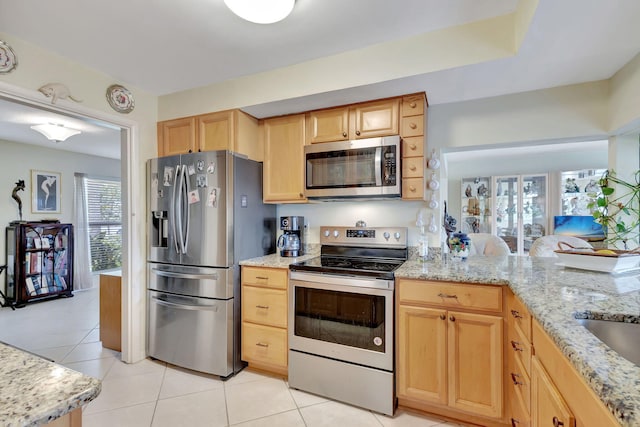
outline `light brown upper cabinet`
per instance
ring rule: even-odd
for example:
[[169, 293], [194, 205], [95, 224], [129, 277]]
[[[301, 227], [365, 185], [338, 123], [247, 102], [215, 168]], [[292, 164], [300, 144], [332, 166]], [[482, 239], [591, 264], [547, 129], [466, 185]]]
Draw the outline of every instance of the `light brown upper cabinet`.
[[304, 168], [305, 114], [297, 114], [266, 119], [262, 121], [264, 144], [263, 189], [263, 201], [269, 203], [302, 203], [307, 201], [304, 195]]
[[306, 113], [307, 127], [307, 137], [306, 144], [310, 144], [355, 139], [369, 138], [399, 134], [399, 121], [400, 101], [399, 97], [341, 107], [313, 111]]
[[251, 160], [263, 161], [263, 148], [260, 143], [258, 123], [257, 119], [239, 110], [228, 110], [219, 112], [166, 121], [158, 123], [158, 156], [164, 156], [201, 151], [229, 150], [248, 156]]

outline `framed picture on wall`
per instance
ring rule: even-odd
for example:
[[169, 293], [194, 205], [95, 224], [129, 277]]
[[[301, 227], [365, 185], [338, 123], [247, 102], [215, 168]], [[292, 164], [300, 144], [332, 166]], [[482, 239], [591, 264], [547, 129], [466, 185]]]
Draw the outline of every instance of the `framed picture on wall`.
[[32, 213], [61, 213], [61, 172], [54, 172], [31, 170]]

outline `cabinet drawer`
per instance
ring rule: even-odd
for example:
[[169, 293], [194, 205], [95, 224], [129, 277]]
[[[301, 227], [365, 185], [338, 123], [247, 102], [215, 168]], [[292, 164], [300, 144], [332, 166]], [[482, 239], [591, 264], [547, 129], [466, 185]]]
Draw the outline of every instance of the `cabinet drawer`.
[[418, 199], [422, 200], [424, 197], [424, 188], [423, 177], [417, 178], [408, 178], [402, 179], [402, 199]]
[[424, 135], [424, 116], [414, 116], [410, 117], [403, 117], [401, 120], [401, 128], [400, 135], [403, 137], [412, 137], [422, 135]]
[[507, 422], [510, 427], [531, 427], [531, 419], [530, 412], [524, 407], [524, 403], [520, 395], [512, 392], [511, 388], [508, 388], [507, 395], [508, 402], [507, 409]]
[[247, 322], [258, 323], [278, 327], [287, 328], [287, 295], [286, 290], [262, 288], [243, 285], [242, 290], [242, 321]]
[[287, 289], [288, 274], [288, 270], [284, 269], [280, 269], [242, 266], [242, 283], [254, 286], [274, 288], [283, 289]]
[[523, 334], [527, 341], [531, 342], [531, 316], [528, 310], [520, 300], [510, 291], [508, 297], [508, 311], [507, 315], [510, 328], [513, 325], [518, 327]]
[[508, 395], [514, 395], [518, 397], [523, 405], [528, 414], [530, 412], [531, 392], [531, 385], [530, 376], [526, 373], [525, 369], [517, 358], [513, 358], [509, 357], [507, 364], [507, 383], [508, 381], [507, 391]]
[[412, 137], [402, 138], [402, 158], [413, 157], [423, 157], [424, 151], [424, 136], [419, 136], [417, 137]]
[[402, 116], [404, 117], [420, 115], [424, 115], [424, 97], [421, 95], [414, 95], [412, 96], [406, 96], [402, 98]]
[[443, 282], [412, 280], [400, 280], [399, 285], [400, 289], [399, 294], [400, 303], [409, 304], [431, 304], [448, 308], [467, 308], [483, 311], [502, 312], [502, 286], [458, 284]]
[[423, 167], [423, 163], [424, 159], [421, 157], [416, 157], [412, 158], [407, 158], [403, 159], [402, 166], [402, 178], [410, 178], [423, 177], [424, 168]]
[[259, 325], [243, 322], [242, 327], [242, 359], [248, 362], [254, 362], [278, 366], [287, 368], [287, 330], [283, 329]]
[[509, 358], [513, 358], [518, 360], [528, 376], [532, 373], [530, 371], [531, 359], [531, 344], [523, 335], [519, 328], [515, 327], [508, 327], [508, 337], [506, 345]]

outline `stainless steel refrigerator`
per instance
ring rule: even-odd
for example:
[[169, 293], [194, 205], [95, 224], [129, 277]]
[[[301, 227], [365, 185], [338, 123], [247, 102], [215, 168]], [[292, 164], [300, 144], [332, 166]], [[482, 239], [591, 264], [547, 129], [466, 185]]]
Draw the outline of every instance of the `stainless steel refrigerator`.
[[183, 367], [224, 377], [230, 376], [242, 369], [240, 357], [240, 274], [239, 261], [275, 252], [276, 215], [275, 206], [262, 204], [262, 164], [226, 151], [193, 153], [148, 160], [148, 306], [147, 355]]

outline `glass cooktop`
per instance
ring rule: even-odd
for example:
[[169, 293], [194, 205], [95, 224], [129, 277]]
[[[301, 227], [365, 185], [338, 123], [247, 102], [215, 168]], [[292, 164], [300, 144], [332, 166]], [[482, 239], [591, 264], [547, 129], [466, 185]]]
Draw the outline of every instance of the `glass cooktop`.
[[332, 256], [319, 256], [299, 263], [291, 264], [289, 268], [293, 271], [304, 271], [326, 273], [343, 274], [369, 276], [392, 279], [394, 271], [403, 264], [404, 260], [392, 259], [360, 258], [334, 257]]

